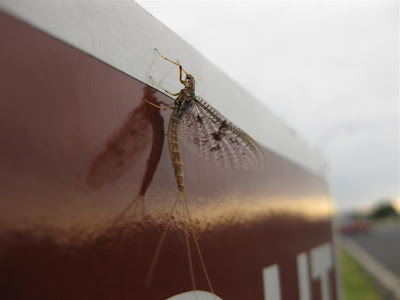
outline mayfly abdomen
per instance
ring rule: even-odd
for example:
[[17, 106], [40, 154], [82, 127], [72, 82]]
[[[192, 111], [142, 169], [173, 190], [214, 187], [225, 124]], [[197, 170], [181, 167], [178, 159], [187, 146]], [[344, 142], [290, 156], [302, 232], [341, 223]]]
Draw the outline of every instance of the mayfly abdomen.
[[179, 191], [184, 191], [184, 182], [183, 163], [179, 146], [178, 133], [178, 126], [180, 122], [181, 118], [178, 114], [178, 110], [176, 107], [170, 117], [168, 128], [168, 139], [169, 149], [171, 160], [175, 175]]

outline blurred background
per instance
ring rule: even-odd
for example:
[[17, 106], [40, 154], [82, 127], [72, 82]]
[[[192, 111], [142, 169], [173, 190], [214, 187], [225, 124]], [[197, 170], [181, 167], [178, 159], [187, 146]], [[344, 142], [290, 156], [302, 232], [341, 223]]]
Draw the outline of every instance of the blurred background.
[[[337, 228], [351, 245], [341, 251], [343, 287], [351, 293], [345, 292], [345, 299], [383, 299], [397, 296], [383, 293], [379, 287], [369, 291], [370, 284], [358, 262], [352, 259], [360, 252], [364, 251], [381, 264], [397, 281], [400, 276], [400, 259], [399, 126], [399, 1], [393, 1], [256, 1], [252, 2], [228, 1], [137, 1], [140, 5], [178, 34], [218, 67], [261, 101], [295, 131], [324, 156], [327, 164], [327, 177], [336, 206]], [[358, 290], [365, 291], [365, 294], [353, 294]], [[361, 278], [359, 282], [353, 282], [355, 278]]]

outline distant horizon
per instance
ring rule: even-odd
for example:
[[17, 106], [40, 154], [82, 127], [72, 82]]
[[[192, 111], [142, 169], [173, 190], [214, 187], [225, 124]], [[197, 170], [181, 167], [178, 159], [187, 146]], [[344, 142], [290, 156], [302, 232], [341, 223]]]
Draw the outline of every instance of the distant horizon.
[[383, 203], [388, 200], [390, 200], [390, 202], [393, 207], [396, 211], [396, 212], [400, 214], [400, 198], [396, 198], [384, 197], [364, 204], [360, 206], [350, 207], [344, 207], [341, 209], [336, 211], [337, 215], [338, 214], [357, 212], [368, 214], [369, 213], [377, 206], [381, 203]]

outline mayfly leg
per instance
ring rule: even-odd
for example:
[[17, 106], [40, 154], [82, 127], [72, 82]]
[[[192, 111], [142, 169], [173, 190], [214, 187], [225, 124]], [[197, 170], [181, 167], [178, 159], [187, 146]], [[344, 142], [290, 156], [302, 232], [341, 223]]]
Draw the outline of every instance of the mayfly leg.
[[146, 286], [150, 286], [150, 285], [155, 268], [157, 264], [159, 255], [165, 239], [166, 237], [167, 232], [171, 223], [173, 219], [173, 215], [175, 211], [177, 203], [179, 199], [180, 193], [178, 193], [177, 197], [174, 203], [170, 213], [169, 216], [170, 217], [164, 229], [160, 239], [158, 243], [147, 274], [145, 284]]
[[162, 55], [158, 50], [158, 49], [155, 48], [155, 51], [164, 59], [180, 67], [180, 68], [185, 74], [189, 74], [183, 69], [182, 65], [177, 62], [174, 61]]
[[145, 98], [145, 102], [161, 110], [165, 110], [172, 109], [175, 105], [168, 106], [164, 107], [162, 107], [151, 102], [146, 99]]
[[[188, 72], [183, 69], [182, 65], [177, 62], [174, 61], [164, 56], [155, 48], [155, 51], [164, 59], [178, 66], [179, 66], [180, 75], [180, 79], [181, 83], [183, 83], [182, 76], [182, 71], [186, 74], [188, 75]], [[179, 94], [178, 92], [177, 96]]]
[[160, 88], [166, 92], [167, 93], [173, 96], [175, 96], [179, 95], [179, 91], [178, 93], [174, 93], [170, 92], [163, 87], [152, 78], [152, 76], [149, 76], [149, 79]]

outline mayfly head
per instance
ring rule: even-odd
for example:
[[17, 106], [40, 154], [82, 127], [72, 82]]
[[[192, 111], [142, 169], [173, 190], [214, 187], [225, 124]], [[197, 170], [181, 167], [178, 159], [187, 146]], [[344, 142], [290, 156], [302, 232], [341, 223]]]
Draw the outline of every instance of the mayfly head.
[[184, 81], [181, 81], [184, 86], [189, 89], [194, 91], [195, 87], [195, 80], [193, 76], [187, 73], [186, 72], [186, 77]]

